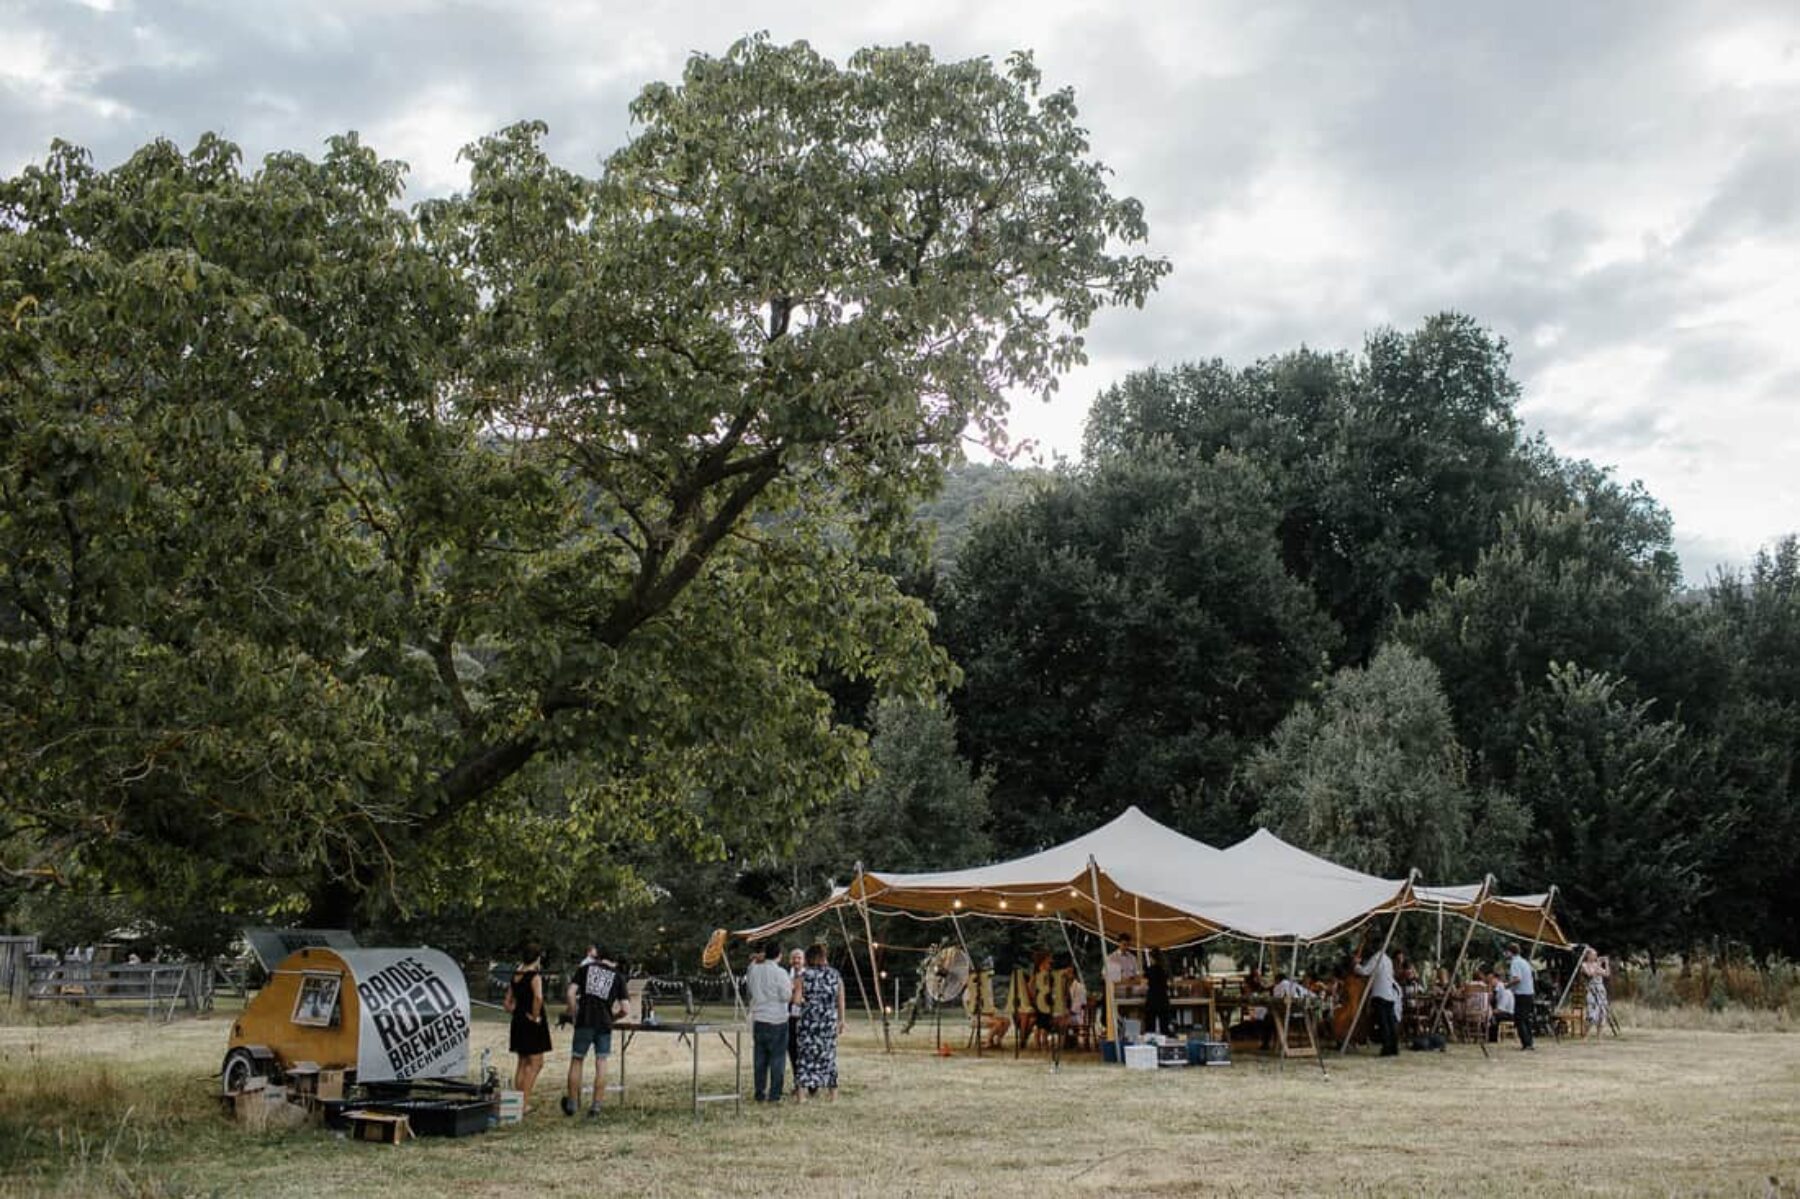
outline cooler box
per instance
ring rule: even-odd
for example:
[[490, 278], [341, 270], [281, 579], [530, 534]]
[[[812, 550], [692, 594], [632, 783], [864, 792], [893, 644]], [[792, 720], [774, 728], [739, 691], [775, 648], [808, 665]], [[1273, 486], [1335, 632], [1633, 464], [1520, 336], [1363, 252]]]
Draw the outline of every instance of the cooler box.
[[1158, 1047], [1147, 1045], [1126, 1045], [1125, 1050], [1125, 1068], [1155, 1070], [1158, 1066]]
[[1227, 1066], [1231, 1064], [1229, 1043], [1202, 1039], [1192, 1039], [1186, 1045], [1188, 1064], [1202, 1066]]
[[1189, 1055], [1188, 1046], [1182, 1043], [1168, 1042], [1157, 1046], [1159, 1067], [1186, 1067], [1189, 1063]]

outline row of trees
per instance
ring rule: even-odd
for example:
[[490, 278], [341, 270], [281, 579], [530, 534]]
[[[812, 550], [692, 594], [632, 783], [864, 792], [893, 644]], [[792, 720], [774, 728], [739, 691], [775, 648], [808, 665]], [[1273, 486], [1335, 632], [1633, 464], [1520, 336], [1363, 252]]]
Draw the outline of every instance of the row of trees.
[[1041, 480], [1031, 496], [977, 520], [933, 592], [946, 643], [967, 680], [954, 699], [970, 760], [994, 776], [995, 841], [1013, 851], [1078, 831], [1129, 801], [1210, 842], [1229, 842], [1264, 824], [1307, 847], [1392, 877], [1415, 865], [1433, 879], [1477, 879], [1491, 869], [1509, 890], [1562, 889], [1564, 914], [1577, 932], [1621, 949], [1667, 949], [1722, 937], [1764, 951], [1800, 951], [1789, 903], [1800, 863], [1800, 554], [1791, 538], [1696, 591], [1682, 588], [1666, 510], [1590, 463], [1565, 461], [1520, 429], [1505, 345], [1468, 318], [1443, 315], [1410, 332], [1380, 331], [1355, 355], [1299, 351], [1238, 369], [1217, 362], [1137, 373], [1101, 397], [1090, 420], [1082, 463]]

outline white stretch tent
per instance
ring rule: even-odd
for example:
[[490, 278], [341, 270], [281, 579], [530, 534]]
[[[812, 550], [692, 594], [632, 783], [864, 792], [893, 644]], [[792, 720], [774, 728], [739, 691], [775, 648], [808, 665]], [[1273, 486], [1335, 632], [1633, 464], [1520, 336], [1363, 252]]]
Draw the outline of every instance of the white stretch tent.
[[1375, 916], [1413, 907], [1410, 881], [1376, 879], [1294, 850], [1291, 856], [1255, 836], [1233, 850], [1222, 850], [1188, 838], [1132, 807], [1108, 824], [1062, 845], [1015, 860], [962, 870], [910, 874], [865, 872], [821, 902], [783, 918], [736, 934], [749, 940], [771, 936], [848, 905], [930, 919], [966, 915], [1029, 919], [1057, 918], [1112, 938], [1128, 932], [1139, 946], [1169, 948], [1225, 934], [1251, 940], [1307, 943], [1339, 936]]
[[928, 919], [970, 915], [1022, 919], [1060, 919], [1111, 938], [1129, 932], [1139, 946], [1169, 948], [1227, 935], [1255, 941], [1305, 944], [1336, 938], [1379, 915], [1415, 910], [1454, 914], [1500, 930], [1565, 948], [1569, 944], [1547, 910], [1552, 896], [1494, 896], [1486, 882], [1462, 887], [1416, 888], [1406, 879], [1384, 879], [1348, 868], [1293, 846], [1265, 829], [1223, 851], [1179, 833], [1132, 807], [1107, 824], [1061, 845], [1014, 860], [960, 870], [919, 873], [863, 871], [824, 900], [775, 921], [734, 933], [744, 939], [761, 939], [810, 922], [836, 909], [852, 906]]
[[[1550, 912], [1553, 894], [1502, 896], [1493, 893], [1489, 882], [1447, 887], [1414, 887], [1406, 909], [1455, 915], [1496, 930], [1564, 949], [1572, 947]], [[1222, 851], [1223, 857], [1256, 872], [1302, 879], [1333, 879], [1346, 888], [1358, 879], [1374, 893], [1399, 884], [1342, 866], [1290, 844], [1264, 828], [1248, 838]]]

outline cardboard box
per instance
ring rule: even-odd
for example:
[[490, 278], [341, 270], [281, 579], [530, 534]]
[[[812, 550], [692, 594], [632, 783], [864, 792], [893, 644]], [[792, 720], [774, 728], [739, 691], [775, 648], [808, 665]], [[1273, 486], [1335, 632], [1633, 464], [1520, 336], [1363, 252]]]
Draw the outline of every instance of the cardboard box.
[[358, 1110], [346, 1113], [350, 1126], [352, 1139], [376, 1143], [398, 1144], [412, 1137], [409, 1118], [405, 1115], [381, 1113]]
[[318, 1072], [315, 1094], [319, 1100], [341, 1100], [345, 1097], [346, 1073], [345, 1068], [321, 1068]]
[[266, 1080], [258, 1078], [233, 1097], [233, 1114], [237, 1122], [248, 1131], [263, 1131], [272, 1126], [283, 1127], [304, 1119], [305, 1112], [295, 1107], [290, 1118], [289, 1093], [285, 1087], [267, 1085]]
[[498, 1120], [503, 1124], [522, 1122], [524, 1111], [524, 1093], [516, 1090], [501, 1090], [499, 1099]]
[[1158, 1068], [1158, 1048], [1150, 1045], [1127, 1045], [1124, 1050], [1125, 1068], [1154, 1070]]

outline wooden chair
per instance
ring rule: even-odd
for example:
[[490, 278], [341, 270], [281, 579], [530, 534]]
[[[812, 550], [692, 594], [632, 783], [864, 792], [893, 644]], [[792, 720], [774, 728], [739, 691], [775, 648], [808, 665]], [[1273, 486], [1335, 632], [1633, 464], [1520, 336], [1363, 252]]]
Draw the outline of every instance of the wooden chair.
[[1586, 1014], [1586, 979], [1578, 975], [1569, 991], [1566, 1003], [1551, 1015], [1552, 1027], [1565, 1034], [1585, 1038], [1588, 1033]]
[[1453, 1035], [1460, 1041], [1473, 1041], [1485, 1048], [1488, 1029], [1492, 1017], [1491, 996], [1485, 987], [1473, 990], [1465, 989], [1459, 1002], [1453, 998], [1448, 1013]]

